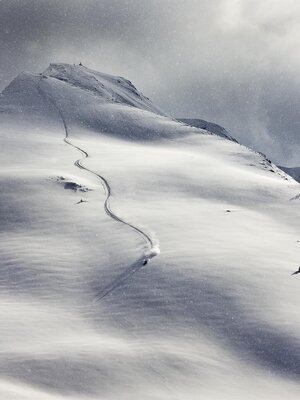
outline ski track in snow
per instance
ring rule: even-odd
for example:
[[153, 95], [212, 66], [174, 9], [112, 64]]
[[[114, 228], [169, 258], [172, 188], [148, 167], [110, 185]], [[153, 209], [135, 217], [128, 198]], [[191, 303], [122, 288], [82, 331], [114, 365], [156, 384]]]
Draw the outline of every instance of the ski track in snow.
[[111, 209], [110, 204], [110, 200], [112, 191], [109, 183], [106, 178], [94, 171], [86, 167], [82, 164], [82, 160], [89, 158], [89, 154], [84, 150], [78, 146], [74, 145], [69, 138], [69, 130], [66, 121], [62, 112], [56, 101], [50, 95], [45, 93], [41, 87], [41, 82], [43, 78], [41, 78], [37, 86], [38, 90], [42, 97], [49, 101], [57, 111], [64, 127], [65, 135], [63, 140], [65, 143], [79, 151], [84, 157], [83, 159], [79, 159], [74, 162], [75, 166], [92, 174], [100, 180], [106, 194], [106, 198], [104, 204], [104, 210], [109, 217], [127, 226], [137, 232], [145, 241], [148, 247], [148, 252], [146, 252], [132, 264], [117, 278], [99, 294], [95, 297], [95, 301], [99, 301], [116, 289], [131, 276], [140, 270], [144, 266], [142, 261], [146, 259], [148, 260], [159, 253], [155, 250], [156, 247], [151, 237], [139, 228], [117, 216]]

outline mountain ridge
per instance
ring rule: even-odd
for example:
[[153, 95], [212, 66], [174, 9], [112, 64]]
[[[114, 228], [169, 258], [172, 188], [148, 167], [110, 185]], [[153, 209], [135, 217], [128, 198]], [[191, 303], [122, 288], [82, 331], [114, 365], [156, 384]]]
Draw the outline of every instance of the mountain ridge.
[[126, 79], [96, 72], [83, 66], [57, 63], [51, 65], [41, 74], [21, 73], [3, 91], [0, 100], [0, 108], [3, 112], [7, 111], [19, 113], [22, 119], [22, 107], [26, 107], [27, 111], [40, 116], [47, 116], [52, 120], [56, 118], [50, 105], [46, 103], [39, 93], [39, 87], [53, 98], [60, 106], [68, 122], [78, 129], [84, 125], [91, 132], [110, 134], [132, 140], [156, 140], [163, 137], [170, 138], [175, 132], [182, 133], [194, 132], [190, 128], [170, 117], [156, 106], [133, 86], [133, 84]]
[[279, 168], [285, 172], [290, 176], [294, 178], [296, 181], [300, 183], [300, 167], [290, 167], [278, 166]]
[[208, 131], [226, 139], [234, 141], [238, 143], [238, 141], [223, 127], [221, 125], [198, 118], [177, 118], [178, 121], [181, 121], [191, 126], [193, 126]]

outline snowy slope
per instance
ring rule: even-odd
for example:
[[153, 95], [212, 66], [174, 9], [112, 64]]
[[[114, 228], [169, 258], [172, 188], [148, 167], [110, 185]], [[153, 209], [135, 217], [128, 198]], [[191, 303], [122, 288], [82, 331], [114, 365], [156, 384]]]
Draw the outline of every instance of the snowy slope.
[[280, 166], [279, 168], [281, 169], [296, 180], [296, 181], [300, 182], [300, 167], [286, 167]]
[[[300, 319], [298, 308], [300, 296], [298, 275], [289, 275], [298, 268], [300, 248], [299, 184], [260, 155], [236, 143], [171, 120], [125, 80], [98, 73], [81, 66], [53, 64], [42, 75], [22, 74], [3, 92], [0, 100], [1, 136], [1, 240], [0, 244], [1, 324], [0, 399], [160, 399], [282, 399], [299, 399], [300, 351], [299, 347]], [[143, 260], [154, 257], [143, 267]]]
[[178, 120], [183, 122], [193, 127], [195, 127], [206, 130], [219, 136], [227, 139], [236, 141], [228, 132], [225, 128], [217, 124], [201, 119], [197, 118], [198, 119], [184, 118], [179, 118]]
[[74, 126], [87, 129], [94, 132], [98, 132], [130, 139], [141, 140], [149, 139], [153, 140], [172, 136], [172, 129], [175, 123], [180, 133], [191, 131], [183, 124], [179, 125], [166, 116], [146, 98], [136, 90], [130, 82], [122, 78], [117, 78], [104, 74], [97, 73], [84, 67], [64, 64], [52, 64], [41, 76], [28, 73], [21, 74], [4, 90], [0, 105], [0, 110], [9, 111], [14, 107], [24, 114], [24, 106], [27, 114], [46, 115], [50, 121], [57, 121], [57, 111], [53, 104], [54, 99], [63, 113], [66, 120]]

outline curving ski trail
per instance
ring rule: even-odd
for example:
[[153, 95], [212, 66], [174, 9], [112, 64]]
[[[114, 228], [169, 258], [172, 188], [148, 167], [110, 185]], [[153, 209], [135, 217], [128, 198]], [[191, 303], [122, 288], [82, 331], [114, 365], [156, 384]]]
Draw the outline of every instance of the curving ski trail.
[[92, 170], [86, 167], [82, 164], [83, 159], [85, 159], [89, 157], [88, 153], [79, 147], [70, 142], [67, 134], [64, 140], [64, 142], [81, 152], [85, 158], [76, 160], [74, 163], [74, 165], [83, 170], [89, 172], [99, 178], [104, 188], [106, 194], [106, 198], [104, 204], [104, 209], [107, 215], [113, 219], [128, 226], [140, 234], [148, 245], [150, 251], [155, 248], [152, 238], [146, 233], [139, 228], [117, 216], [111, 209], [110, 204], [110, 200], [112, 192], [110, 185], [106, 178]]
[[63, 140], [65, 143], [79, 151], [84, 156], [74, 162], [75, 166], [92, 174], [100, 180], [105, 192], [106, 196], [104, 203], [104, 209], [107, 215], [116, 221], [122, 223], [135, 231], [143, 238], [147, 245], [148, 249], [141, 257], [132, 264], [94, 299], [98, 301], [102, 299], [118, 287], [131, 276], [142, 268], [144, 259], [149, 260], [159, 254], [159, 249], [149, 235], [141, 229], [119, 217], [112, 210], [110, 204], [110, 200], [112, 193], [111, 186], [106, 178], [94, 171], [81, 164], [83, 160], [89, 158], [89, 154], [84, 150], [78, 146], [74, 145], [69, 138], [69, 130], [64, 116], [60, 108], [57, 103], [49, 93], [45, 93], [41, 87], [41, 79], [37, 86], [38, 90], [42, 97], [49, 101], [57, 111], [64, 126], [65, 136]]

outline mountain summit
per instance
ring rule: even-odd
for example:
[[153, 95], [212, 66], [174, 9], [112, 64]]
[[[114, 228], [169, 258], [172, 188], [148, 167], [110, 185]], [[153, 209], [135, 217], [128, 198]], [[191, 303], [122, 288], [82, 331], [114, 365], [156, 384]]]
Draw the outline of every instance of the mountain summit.
[[11, 83], [3, 92], [0, 99], [0, 107], [3, 111], [8, 110], [15, 113], [19, 112], [24, 115], [29, 113], [38, 115], [47, 116], [49, 120], [57, 120], [57, 111], [53, 105], [57, 105], [70, 125], [75, 129], [84, 127], [93, 132], [99, 132], [130, 139], [145, 140], [153, 140], [174, 135], [174, 126], [177, 134], [191, 132], [190, 128], [172, 119], [140, 92], [136, 88], [131, 82], [121, 77], [117, 77], [92, 70], [80, 65], [60, 64], [51, 64], [42, 74], [22, 73], [16, 78]]
[[146, 97], [140, 92], [136, 88], [130, 81], [124, 78], [98, 72], [81, 65], [59, 64], [51, 64], [42, 74], [43, 77], [53, 78], [79, 89], [92, 95], [104, 101], [122, 104], [135, 107], [141, 109], [154, 112], [158, 114], [165, 115], [162, 110], [157, 107]]
[[[140, 93], [130, 81], [123, 78], [101, 73], [87, 68], [82, 65], [75, 65], [59, 63], [51, 64], [43, 73], [38, 74], [26, 73], [22, 73], [3, 91], [3, 96], [14, 96], [17, 92], [21, 95], [24, 92], [28, 93], [30, 89], [34, 92], [34, 86], [39, 84], [39, 82], [49, 78], [48, 87], [52, 87], [52, 90], [58, 92], [62, 90], [67, 98], [69, 94], [74, 96], [74, 90], [81, 90], [78, 96], [90, 95], [94, 97], [94, 101], [108, 102], [121, 104], [131, 106], [150, 111], [160, 114], [165, 115], [159, 108], [153, 105], [151, 101]], [[27, 99], [29, 105], [31, 99]]]

